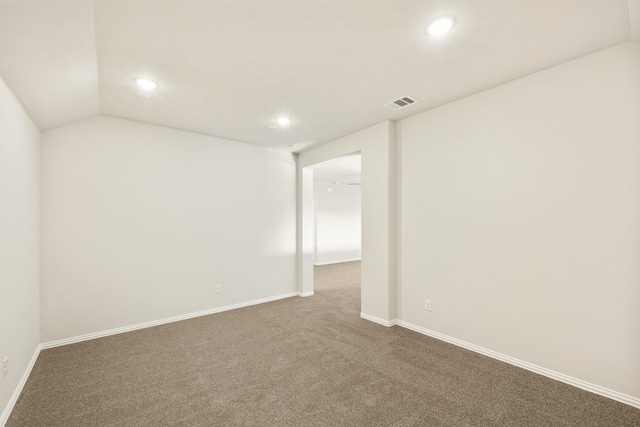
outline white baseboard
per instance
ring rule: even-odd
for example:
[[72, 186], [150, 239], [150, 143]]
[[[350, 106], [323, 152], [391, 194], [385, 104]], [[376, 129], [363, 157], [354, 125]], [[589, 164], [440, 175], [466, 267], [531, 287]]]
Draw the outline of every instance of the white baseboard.
[[208, 315], [236, 309], [297, 296], [304, 296], [297, 292], [254, 300], [205, 310], [142, 323], [107, 330], [68, 338], [42, 343], [40, 348], [46, 349], [80, 342], [108, 336], [151, 327]]
[[312, 296], [313, 292], [302, 293], [298, 292], [285, 294], [254, 300], [201, 311], [171, 317], [98, 332], [48, 342], [38, 345], [30, 362], [5, 409], [0, 417], [0, 427], [4, 427], [14, 406], [18, 399], [36, 361], [39, 355], [41, 350], [89, 340], [146, 328], [212, 314], [269, 302], [297, 296]]
[[[362, 312], [359, 317], [387, 327], [397, 325], [431, 337], [522, 368], [547, 377], [620, 402], [640, 409], [640, 399], [563, 374], [457, 339], [401, 320], [386, 320]], [[245, 302], [158, 320], [69, 338], [40, 344], [36, 349], [28, 366], [0, 418], [0, 426], [4, 426], [31, 372], [41, 350], [102, 337], [188, 319], [278, 300], [296, 296], [311, 296], [313, 292], [302, 293], [295, 292], [287, 294]]]
[[387, 320], [361, 312], [360, 317], [366, 320], [368, 320], [386, 327], [390, 327], [396, 325], [397, 320]]
[[297, 295], [301, 297], [307, 297], [312, 296], [314, 295], [314, 291], [310, 291], [308, 292], [298, 292], [298, 294]]
[[348, 262], [361, 261], [361, 258], [357, 258], [355, 259], [350, 259], [344, 260], [334, 261], [319, 263], [314, 263], [315, 266], [320, 266], [334, 264], [344, 263]]
[[27, 381], [43, 346], [38, 345], [35, 350], [33, 355], [22, 377], [3, 412], [0, 418], [0, 426], [4, 427]]
[[[490, 350], [425, 328], [400, 320], [399, 319], [391, 322], [405, 328], [472, 351], [513, 365], [547, 377], [620, 402], [635, 407], [640, 408], [640, 399], [621, 393], [557, 372]], [[360, 317], [365, 317], [362, 313]], [[377, 321], [372, 319], [367, 320]]]

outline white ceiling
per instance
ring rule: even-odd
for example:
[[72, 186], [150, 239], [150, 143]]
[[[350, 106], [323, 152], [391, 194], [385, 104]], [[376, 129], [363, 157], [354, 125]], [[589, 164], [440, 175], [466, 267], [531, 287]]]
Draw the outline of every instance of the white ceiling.
[[350, 184], [361, 183], [361, 153], [354, 153], [316, 164], [312, 167], [315, 181], [322, 181], [334, 183]]
[[[276, 148], [297, 143], [297, 151], [317, 142], [324, 142], [385, 120], [396, 120], [563, 62], [638, 37], [639, 18], [628, 13], [640, 14], [636, 0], [295, 0], [0, 0], [0, 73], [39, 127], [45, 130], [100, 113]], [[445, 37], [435, 38], [424, 35], [425, 22], [444, 13], [457, 17], [457, 27]], [[134, 77], [147, 76], [160, 83], [152, 99], [135, 97]], [[382, 105], [405, 94], [417, 98], [420, 103], [395, 112]], [[266, 128], [281, 114], [292, 118], [290, 128], [271, 130]]]
[[98, 114], [100, 110], [98, 94], [98, 75], [97, 71], [92, 2], [85, 0], [0, 0], [0, 75], [19, 99], [27, 112], [42, 131]]

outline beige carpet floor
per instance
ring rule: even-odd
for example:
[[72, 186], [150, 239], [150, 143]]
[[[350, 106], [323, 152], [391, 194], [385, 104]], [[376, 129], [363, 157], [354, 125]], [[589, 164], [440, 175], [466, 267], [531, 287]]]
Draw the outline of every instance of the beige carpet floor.
[[31, 375], [6, 426], [466, 426], [640, 426], [640, 410], [564, 384], [399, 327], [386, 328], [359, 318], [359, 262], [316, 267], [316, 296], [305, 298], [298, 297], [42, 351]]

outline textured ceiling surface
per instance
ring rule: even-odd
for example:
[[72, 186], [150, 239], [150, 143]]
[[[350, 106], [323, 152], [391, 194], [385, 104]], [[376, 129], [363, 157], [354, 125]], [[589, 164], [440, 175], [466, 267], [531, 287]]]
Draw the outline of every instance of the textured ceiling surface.
[[[397, 120], [560, 63], [636, 38], [638, 21], [629, 11], [640, 11], [637, 0], [488, 0], [472, 2], [467, 0], [79, 0], [0, 0], [0, 73], [39, 127], [45, 130], [99, 113], [286, 150], [287, 144], [297, 144], [297, 150], [344, 135], [385, 120]], [[425, 24], [436, 16], [455, 15], [458, 25], [443, 38], [428, 37], [424, 32]], [[148, 77], [160, 84], [150, 99], [135, 96], [135, 77]], [[407, 94], [420, 102], [394, 112], [382, 105]], [[288, 115], [292, 121], [288, 128], [267, 129], [280, 115]]]

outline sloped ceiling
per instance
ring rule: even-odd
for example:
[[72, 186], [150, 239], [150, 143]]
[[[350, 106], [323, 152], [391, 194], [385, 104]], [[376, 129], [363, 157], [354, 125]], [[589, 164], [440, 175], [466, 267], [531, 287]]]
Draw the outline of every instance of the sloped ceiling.
[[[630, 40], [638, 30], [630, 27], [630, 14], [638, 0], [396, 0], [0, 0], [0, 73], [42, 131], [100, 113], [286, 150], [288, 144], [297, 144], [296, 150], [341, 136], [385, 120], [396, 120], [563, 62]], [[447, 37], [435, 38], [424, 34], [425, 23], [443, 14], [456, 16], [457, 25]], [[160, 84], [150, 99], [135, 96], [135, 77], [149, 77]], [[397, 112], [382, 105], [405, 94], [417, 98], [420, 102]], [[289, 128], [271, 130], [266, 127], [282, 114], [293, 119]]]
[[18, 98], [36, 125], [43, 131], [100, 113], [93, 18], [93, 2], [85, 0], [0, 0], [0, 75]]

